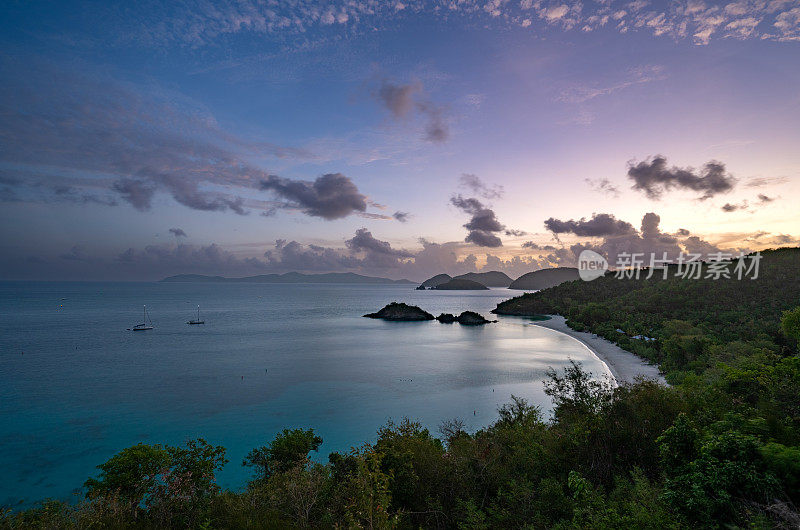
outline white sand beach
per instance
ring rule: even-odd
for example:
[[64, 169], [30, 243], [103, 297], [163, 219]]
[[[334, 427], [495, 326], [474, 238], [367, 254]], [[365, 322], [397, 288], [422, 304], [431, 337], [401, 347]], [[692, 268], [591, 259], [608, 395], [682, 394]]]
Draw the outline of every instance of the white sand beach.
[[551, 319], [533, 322], [533, 324], [569, 335], [582, 343], [587, 347], [601, 360], [605, 363], [618, 383], [632, 383], [637, 376], [643, 376], [650, 379], [654, 379], [665, 385], [667, 383], [659, 371], [657, 366], [649, 364], [644, 360], [603, 338], [591, 333], [575, 331], [567, 326], [565, 317], [558, 315], [548, 315]]

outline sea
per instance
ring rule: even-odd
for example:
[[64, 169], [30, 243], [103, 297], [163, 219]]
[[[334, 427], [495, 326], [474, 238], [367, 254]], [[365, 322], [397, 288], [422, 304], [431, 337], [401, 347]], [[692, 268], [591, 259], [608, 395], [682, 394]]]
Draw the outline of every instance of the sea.
[[[251, 473], [241, 462], [250, 449], [265, 445], [284, 428], [312, 428], [325, 440], [314, 458], [324, 463], [329, 453], [376, 441], [379, 427], [408, 416], [436, 434], [443, 420], [459, 418], [471, 433], [498, 420], [497, 409], [518, 395], [550, 414], [551, 402], [542, 389], [548, 367], [559, 371], [573, 359], [597, 377], [609, 377], [608, 369], [579, 341], [520, 317], [492, 316], [490, 312], [499, 302], [521, 293], [503, 288], [480, 291], [417, 291], [410, 285], [199, 283], [0, 282], [0, 507], [26, 507], [45, 498], [79, 501], [85, 479], [96, 476], [97, 466], [124, 448], [140, 442], [176, 445], [198, 437], [226, 448], [229, 462], [217, 476], [221, 486], [234, 489], [244, 488]], [[361, 317], [395, 300], [419, 306], [432, 313], [475, 311], [500, 322], [476, 327], [435, 322], [388, 322]], [[145, 304], [155, 329], [141, 332], [127, 331], [142, 320]], [[205, 325], [187, 326], [199, 307]]]

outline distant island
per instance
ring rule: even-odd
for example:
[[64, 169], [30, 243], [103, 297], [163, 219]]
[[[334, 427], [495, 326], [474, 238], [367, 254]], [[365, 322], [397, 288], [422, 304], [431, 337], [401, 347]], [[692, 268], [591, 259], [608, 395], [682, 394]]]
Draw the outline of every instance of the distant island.
[[523, 275], [512, 282], [508, 287], [509, 289], [528, 290], [542, 290], [562, 284], [562, 283], [579, 279], [578, 269], [570, 267], [558, 267], [538, 270]]
[[491, 287], [505, 287], [510, 289], [527, 290], [540, 290], [555, 286], [567, 281], [579, 279], [578, 269], [569, 267], [558, 267], [538, 270], [525, 274], [514, 280], [503, 272], [497, 271], [491, 271], [478, 273], [472, 272], [452, 277], [447, 274], [439, 274], [426, 280], [415, 289], [419, 290], [470, 290], [485, 289]]
[[452, 278], [449, 274], [439, 274], [432, 277], [422, 283], [418, 288], [427, 289], [431, 289], [443, 283], [449, 282]]
[[509, 287], [513, 281], [509, 276], [502, 272], [498, 271], [490, 271], [478, 273], [472, 272], [457, 276], [452, 279], [462, 279], [476, 282], [488, 287]]
[[455, 278], [447, 282], [439, 284], [433, 289], [437, 290], [488, 290], [488, 287], [475, 281]]
[[281, 274], [271, 274], [234, 278], [228, 278], [220, 276], [212, 276], [192, 274], [184, 274], [172, 276], [162, 279], [161, 282], [187, 283], [191, 282], [222, 283], [281, 283], [285, 284], [294, 283], [317, 284], [415, 284], [407, 279], [395, 280], [386, 278], [366, 276], [353, 273], [306, 274], [295, 272]]

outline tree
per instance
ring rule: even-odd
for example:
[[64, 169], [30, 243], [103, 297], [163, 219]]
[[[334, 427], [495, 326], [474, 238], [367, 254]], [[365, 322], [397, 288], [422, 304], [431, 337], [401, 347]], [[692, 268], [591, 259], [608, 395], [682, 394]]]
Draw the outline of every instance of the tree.
[[322, 438], [314, 434], [313, 429], [304, 430], [300, 429], [285, 429], [266, 446], [251, 450], [243, 461], [243, 466], [255, 468], [256, 480], [266, 481], [275, 473], [284, 472], [299, 465], [304, 466], [311, 451], [316, 451], [323, 442]]
[[781, 322], [781, 327], [785, 335], [800, 341], [800, 306], [799, 306], [792, 310], [784, 312]]
[[104, 463], [96, 467], [101, 471], [98, 479], [91, 478], [85, 482], [88, 497], [93, 498], [115, 495], [129, 504], [134, 517], [153, 492], [161, 476], [170, 465], [172, 458], [167, 448], [160, 445], [149, 445], [140, 443], [134, 446], [124, 449]]

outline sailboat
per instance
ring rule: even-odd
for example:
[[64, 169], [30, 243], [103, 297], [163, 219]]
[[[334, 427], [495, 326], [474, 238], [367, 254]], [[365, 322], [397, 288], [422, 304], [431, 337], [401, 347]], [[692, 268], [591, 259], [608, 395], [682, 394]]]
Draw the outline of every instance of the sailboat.
[[146, 306], [143, 306], [143, 322], [134, 326], [131, 330], [134, 331], [141, 331], [150, 330], [154, 329], [151, 321], [148, 315], [146, 310]]
[[197, 309], [197, 318], [193, 320], [188, 321], [187, 324], [192, 325], [204, 324], [204, 320], [200, 320], [200, 315], [199, 310], [200, 312], [200, 307], [198, 304]]

